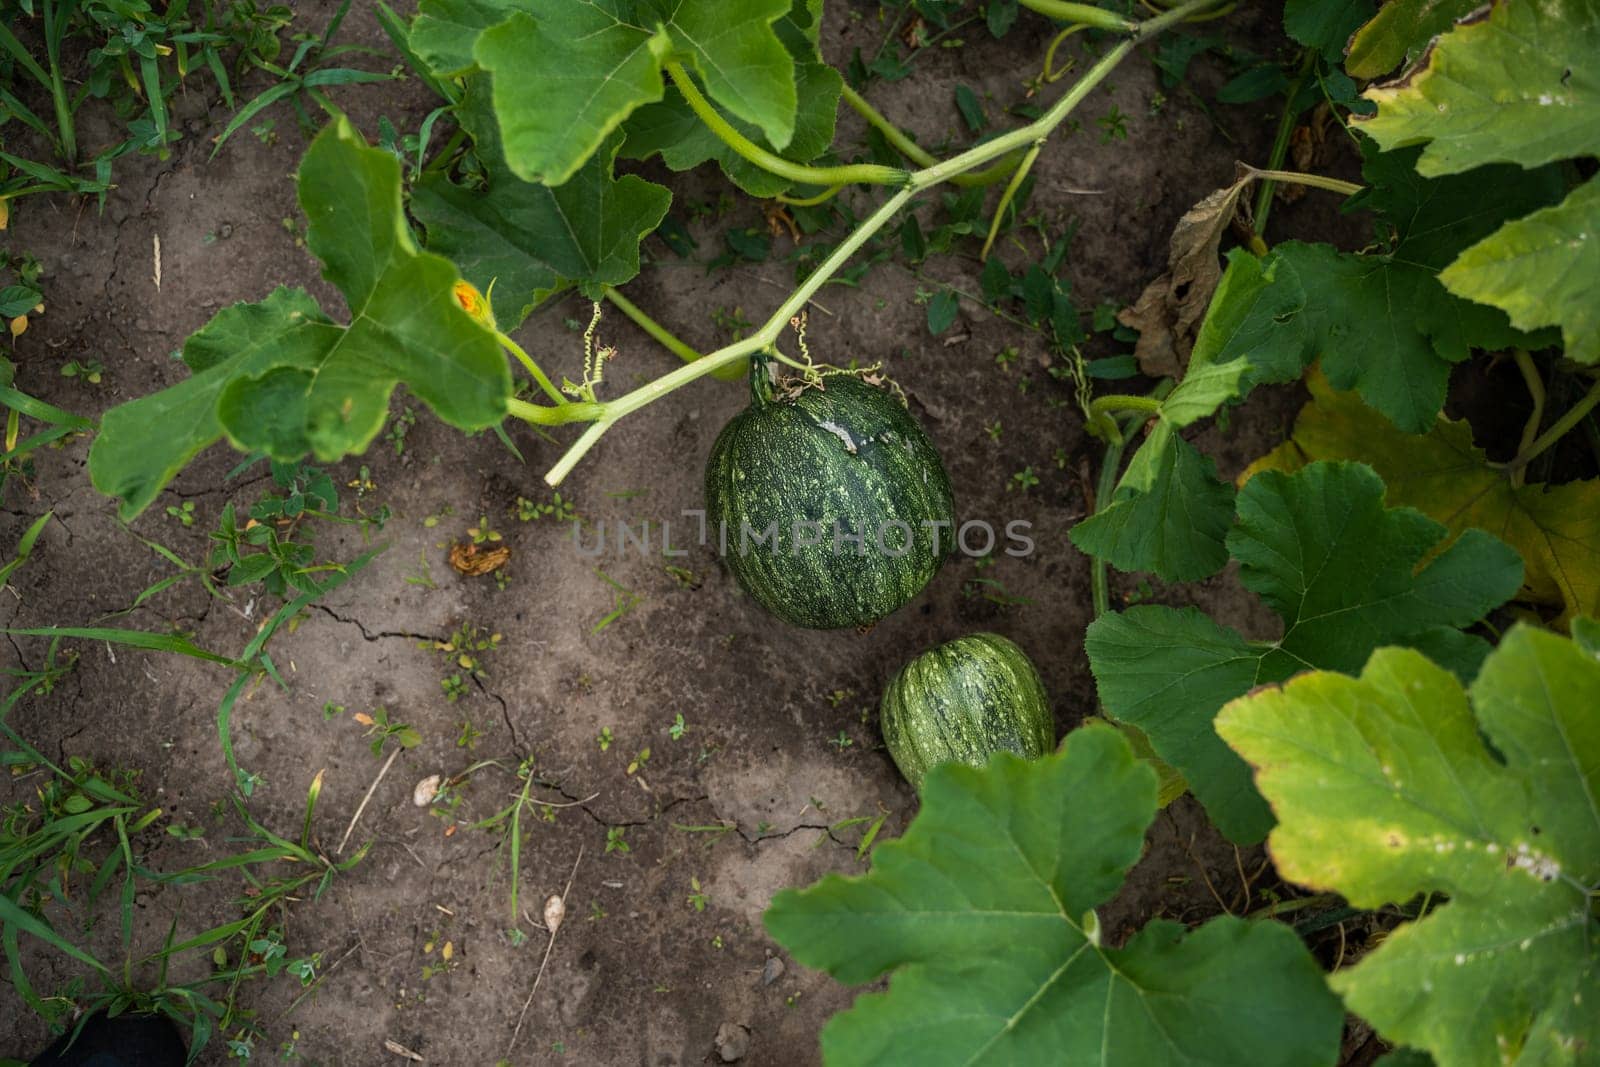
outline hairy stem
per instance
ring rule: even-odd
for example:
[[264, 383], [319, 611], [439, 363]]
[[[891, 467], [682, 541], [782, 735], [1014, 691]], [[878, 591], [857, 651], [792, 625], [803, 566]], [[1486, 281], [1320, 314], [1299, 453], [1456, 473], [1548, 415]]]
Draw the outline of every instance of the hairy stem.
[[1541, 454], [1557, 443], [1568, 432], [1580, 424], [1600, 403], [1600, 382], [1597, 382], [1578, 402], [1558, 419], [1542, 434], [1526, 447], [1521, 449], [1516, 457], [1504, 465], [1504, 469], [1514, 473], [1520, 471]]
[[1073, 2], [1069, 0], [1018, 0], [1019, 5], [1044, 16], [1064, 22], [1081, 24], [1100, 29], [1127, 32], [1138, 29], [1139, 24], [1092, 4]]
[[[1513, 358], [1523, 378], [1532, 399], [1533, 406], [1519, 443], [1518, 456], [1527, 453], [1537, 438], [1544, 414], [1546, 395], [1543, 382], [1527, 350], [1517, 349], [1513, 353]], [[1510, 473], [1513, 486], [1522, 486], [1526, 472], [1525, 467], [1519, 467]]]
[[[604, 298], [656, 341], [687, 363], [704, 358], [702, 354], [674, 335], [649, 315], [626, 298], [612, 286], [605, 286], [602, 291]], [[715, 372], [715, 376], [722, 380], [733, 381], [743, 377], [743, 367], [729, 366]]]
[[1363, 191], [1365, 187], [1359, 184], [1321, 175], [1281, 170], [1249, 168], [1252, 177], [1269, 181], [1284, 182], [1340, 193], [1346, 196], [1351, 196]]
[[856, 164], [826, 167], [815, 167], [790, 161], [763, 148], [747, 138], [727, 121], [703, 95], [681, 63], [670, 60], [665, 68], [693, 112], [718, 138], [742, 158], [765, 171], [792, 181], [821, 186], [853, 184], [900, 185], [910, 177], [905, 170], [874, 164]]
[[573, 422], [596, 420], [605, 416], [605, 405], [591, 402], [562, 402], [554, 406], [535, 404], [513, 397], [508, 399], [508, 413], [530, 424], [545, 426], [561, 425]]
[[1042, 141], [1033, 145], [1023, 156], [1002, 194], [991, 219], [991, 223], [979, 256], [980, 261], [986, 261], [991, 251], [1004, 218], [1005, 213], [1038, 156], [1042, 147]]
[[567, 404], [567, 399], [553, 384], [546, 374], [525, 350], [505, 333], [496, 329], [496, 338], [502, 346], [512, 353], [528, 372], [538, 386], [558, 405]]
[[1154, 396], [1119, 394], [1108, 394], [1094, 399], [1090, 404], [1089, 415], [1091, 420], [1100, 415], [1115, 412], [1130, 412], [1147, 417], [1160, 412], [1161, 400]]
[[[938, 160], [919, 145], [878, 111], [863, 97], [848, 85], [842, 87], [842, 99], [870, 125], [881, 133], [893, 148], [907, 159], [921, 167], [932, 167]], [[957, 175], [950, 179], [953, 184], [963, 187], [988, 186], [1002, 179], [1016, 167], [1017, 159], [1013, 157], [1003, 159], [987, 168]]]
[[[1296, 119], [1298, 114], [1294, 107], [1294, 102], [1315, 58], [1315, 53], [1306, 49], [1297, 73], [1286, 92], [1285, 102], [1268, 160], [1269, 169], [1280, 168], [1286, 158]], [[1252, 223], [1256, 235], [1264, 243], [1265, 228], [1273, 200], [1274, 183], [1270, 178], [1261, 182], [1257, 190]], [[1261, 255], [1266, 249], [1262, 248], [1252, 250]]]
[[1216, 4], [1218, 0], [1190, 0], [1140, 24], [1093, 65], [1060, 99], [1035, 121], [912, 174], [906, 182], [862, 221], [764, 322], [754, 333], [602, 405], [603, 411], [544, 477], [551, 486], [558, 485], [617, 420], [678, 388], [756, 352], [772, 349], [786, 326], [863, 245], [894, 218], [916, 194], [1008, 154], [1043, 141], [1142, 41]]
[[[1107, 442], [1096, 490], [1095, 509], [1096, 514], [1108, 507], [1114, 495], [1119, 476], [1121, 461], [1126, 445], [1126, 436], [1119, 433], [1116, 439]], [[1103, 557], [1096, 555], [1091, 557], [1091, 588], [1093, 615], [1097, 619], [1109, 611], [1108, 563]]]

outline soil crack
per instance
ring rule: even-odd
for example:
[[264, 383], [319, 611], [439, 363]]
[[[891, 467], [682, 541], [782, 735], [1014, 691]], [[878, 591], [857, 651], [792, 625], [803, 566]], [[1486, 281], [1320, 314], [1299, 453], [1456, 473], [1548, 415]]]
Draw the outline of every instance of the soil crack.
[[446, 640], [440, 636], [407, 631], [392, 631], [388, 630], [370, 631], [359, 619], [343, 616], [322, 604], [316, 603], [309, 606], [338, 622], [357, 627], [366, 641], [375, 642], [386, 639], [402, 638], [407, 640], [431, 642], [437, 644], [442, 643]]

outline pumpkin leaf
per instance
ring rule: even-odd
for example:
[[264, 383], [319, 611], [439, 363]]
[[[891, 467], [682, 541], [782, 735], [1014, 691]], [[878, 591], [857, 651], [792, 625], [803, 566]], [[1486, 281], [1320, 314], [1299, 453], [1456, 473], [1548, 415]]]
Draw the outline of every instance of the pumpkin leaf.
[[1455, 21], [1467, 15], [1480, 5], [1478, 0], [1387, 0], [1373, 17], [1358, 29], [1350, 39], [1345, 69], [1354, 78], [1371, 79], [1381, 77], [1422, 52], [1434, 37], [1449, 30]]
[[470, 80], [457, 113], [471, 135], [488, 177], [488, 190], [480, 192], [452, 183], [444, 174], [426, 174], [414, 187], [411, 209], [427, 233], [427, 248], [452, 259], [472, 283], [506, 313], [501, 317], [507, 328], [521, 322], [532, 309], [556, 293], [577, 286], [591, 301], [600, 299], [602, 287], [621, 285], [638, 275], [641, 240], [658, 226], [670, 204], [670, 191], [635, 175], [614, 176], [613, 163], [622, 135], [614, 133], [565, 184], [554, 187], [523, 181], [507, 168], [482, 78]]
[[309, 454], [326, 463], [363, 450], [382, 429], [394, 387], [402, 381], [443, 420], [463, 430], [481, 430], [502, 420], [511, 386], [507, 361], [492, 333], [461, 308], [454, 290], [460, 275], [447, 259], [417, 250], [402, 213], [399, 164], [391, 153], [368, 146], [343, 116], [319, 133], [300, 162], [298, 181], [300, 203], [308, 218], [307, 245], [323, 262], [323, 276], [345, 296], [351, 316], [348, 326], [330, 320], [304, 290], [281, 288], [260, 303], [235, 305], [220, 312], [184, 344], [183, 357], [193, 376], [169, 388], [108, 410], [88, 458], [95, 488], [120, 499], [123, 519], [136, 517], [195, 454], [224, 436], [240, 450], [265, 452], [275, 460], [293, 462]]
[[1487, 531], [1517, 550], [1524, 562], [1524, 584], [1519, 597], [1530, 602], [1560, 607], [1563, 624], [1579, 614], [1600, 615], [1600, 479], [1553, 485], [1537, 484], [1513, 485], [1506, 472], [1489, 467], [1486, 453], [1475, 445], [1467, 422], [1439, 418], [1423, 436], [1401, 433], [1352, 394], [1335, 391], [1321, 375], [1313, 374], [1306, 380], [1313, 399], [1299, 413], [1291, 440], [1250, 467], [1244, 478], [1266, 469], [1288, 471], [1315, 460], [1358, 460], [1373, 467], [1385, 482], [1388, 505], [1415, 507], [1447, 526], [1452, 537], [1474, 528]]
[[773, 24], [790, 13], [790, 0], [682, 0], [670, 5], [637, 0], [573, 3], [569, 0], [525, 0], [526, 7], [478, 36], [473, 51], [478, 64], [493, 73], [494, 104], [510, 169], [525, 180], [559, 186], [569, 179], [632, 111], [664, 98], [663, 66], [678, 55], [700, 76], [710, 97], [735, 117], [755, 125], [778, 151], [787, 147], [795, 133], [798, 101], [794, 62]]
[[[1395, 84], [1370, 89], [1365, 96], [1377, 104], [1377, 114], [1361, 124], [1364, 131], [1386, 147], [1421, 145], [1416, 168], [1425, 175], [1469, 174], [1467, 181], [1486, 173], [1485, 164], [1516, 164], [1525, 168], [1600, 152], [1600, 73], [1593, 60], [1600, 52], [1600, 0], [1538, 0], [1514, 3], [1500, 2], [1456, 26], [1436, 42], [1423, 65]], [[1600, 252], [1591, 236], [1600, 224], [1600, 185], [1592, 180], [1573, 191], [1560, 206], [1532, 205], [1507, 216], [1527, 215], [1483, 236], [1442, 268], [1440, 279], [1452, 294], [1504, 310], [1519, 329], [1561, 326], [1568, 357], [1583, 363], [1600, 362], [1600, 320], [1588, 281], [1600, 267]]]
[[1375, 116], [1359, 120], [1361, 130], [1387, 149], [1424, 144], [1415, 166], [1425, 176], [1459, 174], [1488, 163], [1510, 163], [1529, 168], [1572, 157], [1600, 153], [1600, 69], [1593, 60], [1600, 51], [1600, 0], [1535, 0], [1521, 3], [1502, 0], [1441, 36], [1421, 67], [1392, 84], [1373, 87], [1363, 95], [1378, 105]]
[[1306, 360], [1320, 356], [1323, 370], [1338, 389], [1358, 389], [1365, 401], [1408, 432], [1424, 432], [1443, 405], [1451, 364], [1465, 360], [1475, 348], [1496, 349], [1530, 344], [1530, 339], [1513, 329], [1503, 312], [1455, 297], [1439, 283], [1438, 273], [1464, 249], [1492, 233], [1507, 220], [1556, 202], [1564, 190], [1557, 167], [1527, 172], [1513, 166], [1485, 167], [1465, 176], [1428, 179], [1415, 172], [1416, 149], [1377, 154], [1369, 151], [1362, 171], [1370, 189], [1349, 201], [1349, 207], [1375, 212], [1382, 249], [1370, 254], [1340, 253], [1328, 245], [1285, 242], [1276, 251], [1294, 265], [1305, 292], [1305, 310], [1298, 320], [1282, 324], [1302, 338]]
[[[642, 161], [657, 155], [673, 171], [686, 171], [713, 159], [729, 179], [749, 195], [767, 199], [790, 189], [794, 183], [750, 163], [721, 140], [693, 113], [676, 87], [668, 85], [661, 101], [642, 106], [626, 120], [622, 156]], [[828, 150], [833, 141], [843, 77], [823, 60], [818, 45], [822, 5], [816, 0], [795, 0], [790, 12], [772, 26], [793, 59], [798, 104], [792, 138], [782, 150], [775, 147], [756, 124], [724, 112], [723, 118], [752, 141], [783, 158], [807, 164]]]
[[1285, 269], [1275, 255], [1262, 260], [1236, 250], [1217, 288], [1217, 295], [1198, 334], [1185, 377], [1161, 403], [1155, 423], [1118, 483], [1112, 501], [1072, 529], [1069, 536], [1077, 547], [1126, 571], [1150, 571], [1169, 581], [1195, 580], [1219, 571], [1227, 559], [1223, 542], [1233, 515], [1233, 489], [1217, 477], [1214, 464], [1180, 436], [1177, 431], [1215, 413], [1222, 405], [1243, 396], [1258, 383], [1296, 379], [1301, 373], [1304, 346], [1282, 329], [1281, 322], [1302, 312], [1305, 297], [1296, 277], [1278, 278]]
[[1283, 17], [1285, 32], [1300, 44], [1318, 50], [1330, 64], [1337, 64], [1343, 59], [1347, 43], [1356, 29], [1372, 17], [1374, 8], [1372, 0], [1286, 0]]
[[478, 36], [484, 31], [504, 21], [515, 11], [534, 12], [532, 0], [420, 0], [417, 14], [411, 24], [408, 37], [411, 48], [429, 67], [436, 76], [462, 75], [476, 67], [473, 51]]
[[1001, 752], [983, 769], [944, 764], [927, 779], [921, 811], [901, 839], [878, 846], [870, 873], [853, 879], [831, 874], [810, 888], [779, 892], [765, 916], [767, 928], [798, 960], [854, 985], [892, 972], [887, 992], [862, 995], [822, 1031], [823, 1056], [834, 1067], [892, 1062], [930, 1065], [1089, 1062], [1115, 1067], [1159, 1067], [1182, 1064], [1332, 1065], [1337, 1057], [1342, 1014], [1309, 953], [1288, 928], [1272, 921], [1249, 923], [1224, 915], [1188, 933], [1177, 923], [1154, 920], [1119, 949], [1103, 945], [1094, 909], [1109, 901], [1138, 857], [1156, 809], [1156, 778], [1113, 727], [1092, 724], [1071, 733], [1058, 753], [1032, 762]]
[[1259, 473], [1239, 493], [1237, 522], [1226, 538], [1229, 553], [1240, 565], [1240, 582], [1283, 619], [1283, 632], [1274, 640], [1252, 641], [1195, 610], [1146, 605], [1102, 616], [1089, 626], [1084, 644], [1106, 714], [1141, 728], [1158, 755], [1182, 773], [1218, 828], [1236, 843], [1258, 842], [1273, 825], [1270, 811], [1251, 785], [1247, 766], [1216, 737], [1212, 721], [1223, 704], [1257, 686], [1283, 680], [1308, 667], [1355, 672], [1380, 645], [1403, 644], [1423, 647], [1469, 678], [1489, 647], [1481, 639], [1458, 632], [1513, 595], [1521, 581], [1522, 567], [1513, 550], [1483, 531], [1470, 531], [1447, 545], [1448, 529], [1410, 508], [1384, 508], [1384, 485], [1371, 469], [1358, 464], [1323, 462], [1291, 474]]
[[1503, 309], [1517, 329], [1532, 330], [1547, 326], [1561, 326], [1566, 356], [1580, 363], [1600, 362], [1600, 304], [1595, 300], [1593, 279], [1600, 276], [1600, 240], [1576, 239], [1575, 235], [1600, 233], [1600, 179], [1591, 179], [1558, 204], [1511, 222], [1463, 252], [1440, 273], [1440, 280], [1455, 295]]
[[1229, 704], [1217, 721], [1222, 737], [1257, 768], [1256, 782], [1280, 818], [1267, 844], [1281, 874], [1310, 888], [1341, 893], [1358, 907], [1375, 908], [1429, 892], [1449, 898], [1422, 918], [1391, 931], [1376, 949], [1329, 979], [1348, 1005], [1390, 1041], [1426, 1050], [1441, 1064], [1583, 1062], [1582, 1050], [1600, 1049], [1600, 918], [1593, 909], [1593, 889], [1600, 881], [1600, 660], [1563, 637], [1519, 624], [1488, 658], [1467, 696], [1456, 678], [1415, 651], [1389, 648], [1375, 653], [1358, 679], [1320, 671]]
[[[1363, 399], [1404, 430], [1424, 431], [1443, 405], [1451, 364], [1467, 358], [1476, 347], [1503, 348], [1533, 340], [1513, 328], [1503, 311], [1454, 296], [1440, 284], [1438, 272], [1468, 246], [1494, 232], [1507, 219], [1553, 202], [1561, 195], [1562, 177], [1554, 166], [1529, 173], [1512, 166], [1485, 167], [1468, 176], [1427, 180], [1415, 172], [1416, 149], [1380, 154], [1369, 150], [1362, 174], [1372, 186], [1348, 204], [1375, 212], [1385, 250], [1367, 254], [1342, 253], [1329, 245], [1287, 241], [1260, 258], [1235, 249], [1200, 329], [1184, 380], [1163, 403], [1155, 425], [1119, 482], [1111, 503], [1075, 527], [1069, 534], [1075, 546], [1125, 571], [1149, 571], [1169, 581], [1197, 580], [1223, 567], [1232, 493], [1216, 476], [1213, 465], [1174, 432], [1245, 396], [1257, 384], [1294, 380], [1314, 358], [1337, 387], [1358, 389]], [[1577, 274], [1566, 285], [1582, 288]]]

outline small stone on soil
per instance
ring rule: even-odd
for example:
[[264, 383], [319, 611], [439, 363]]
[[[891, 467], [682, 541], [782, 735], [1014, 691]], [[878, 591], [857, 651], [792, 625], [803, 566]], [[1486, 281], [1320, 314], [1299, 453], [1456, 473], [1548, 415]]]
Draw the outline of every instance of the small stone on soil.
[[785, 964], [780, 957], [774, 956], [768, 958], [764, 966], [761, 977], [762, 986], [769, 986], [782, 976], [785, 970]]
[[739, 1062], [749, 1051], [749, 1030], [742, 1025], [729, 1022], [725, 1022], [720, 1025], [715, 1038], [715, 1045], [719, 1058], [725, 1063]]

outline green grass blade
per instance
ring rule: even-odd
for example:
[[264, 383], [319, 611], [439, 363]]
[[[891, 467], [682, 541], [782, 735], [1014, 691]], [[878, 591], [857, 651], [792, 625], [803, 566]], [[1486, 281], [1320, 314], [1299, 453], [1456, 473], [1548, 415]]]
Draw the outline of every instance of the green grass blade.
[[0, 47], [13, 56], [29, 74], [39, 82], [42, 88], [49, 90], [52, 83], [50, 75], [41, 67], [6, 24], [0, 22]]
[[140, 67], [142, 79], [144, 83], [153, 123], [155, 125], [160, 154], [164, 157], [167, 151], [168, 129], [169, 119], [165, 100], [163, 96], [160, 71], [156, 57], [141, 57]]
[[0, 588], [4, 587], [11, 575], [27, 561], [40, 534], [53, 516], [53, 511], [45, 513], [33, 522], [18, 543], [15, 558], [0, 568]]
[[102, 641], [144, 650], [172, 653], [232, 667], [243, 667], [248, 660], [242, 662], [200, 648], [178, 636], [117, 628], [73, 627], [45, 627], [41, 628], [17, 628], [0, 631], [15, 636], [43, 636], [76, 638], [93, 641]]
[[0, 925], [32, 935], [58, 951], [89, 966], [109, 978], [113, 974], [107, 967], [87, 952], [68, 941], [42, 920], [28, 912], [7, 896], [0, 895]]
[[295, 92], [298, 86], [291, 82], [280, 82], [259, 94], [236, 113], [219, 136], [209, 158], [214, 158], [231, 136], [240, 128], [268, 107]]
[[[8, 387], [0, 387], [0, 405], [16, 410], [27, 416], [52, 425], [70, 426], [75, 429], [86, 430], [93, 429], [95, 425], [92, 420], [69, 412]], [[0, 152], [0, 157], [11, 163], [11, 158]]]

